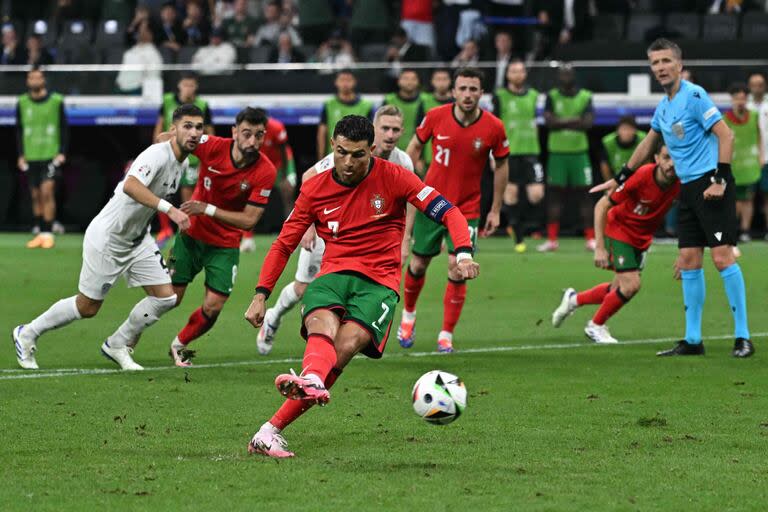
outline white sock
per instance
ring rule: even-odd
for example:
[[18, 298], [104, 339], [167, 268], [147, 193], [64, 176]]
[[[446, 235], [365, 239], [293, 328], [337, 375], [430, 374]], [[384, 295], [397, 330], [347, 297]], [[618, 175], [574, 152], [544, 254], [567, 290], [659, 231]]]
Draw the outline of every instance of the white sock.
[[136, 304], [123, 324], [108, 338], [109, 346], [113, 348], [119, 348], [127, 346], [133, 346], [135, 342], [144, 330], [156, 322], [160, 316], [171, 309], [176, 305], [177, 296], [175, 294], [169, 297], [161, 298], [147, 296]]
[[274, 323], [279, 324], [281, 317], [295, 306], [300, 300], [295, 291], [294, 282], [291, 282], [281, 290], [279, 297], [273, 309], [274, 312], [277, 316]]
[[50, 330], [64, 326], [75, 320], [82, 318], [76, 304], [76, 295], [68, 298], [62, 299], [55, 303], [47, 310], [27, 325], [25, 330], [29, 330], [34, 335], [38, 337]]
[[442, 330], [439, 332], [438, 339], [447, 339], [447, 340], [452, 342], [452, 333], [450, 332], [444, 331]]
[[276, 434], [280, 433], [282, 429], [278, 428], [270, 423], [271, 422], [267, 422], [261, 426], [259, 430], [269, 430]]
[[416, 311], [414, 310], [413, 312], [409, 312], [404, 309], [403, 308], [402, 315], [402, 321], [408, 323], [412, 323], [415, 321], [416, 317]]

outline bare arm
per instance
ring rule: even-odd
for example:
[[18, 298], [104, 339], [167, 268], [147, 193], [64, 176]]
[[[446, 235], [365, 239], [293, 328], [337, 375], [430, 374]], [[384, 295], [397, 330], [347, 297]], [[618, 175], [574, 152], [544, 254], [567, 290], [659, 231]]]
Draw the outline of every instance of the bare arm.
[[328, 131], [328, 127], [326, 123], [322, 123], [318, 125], [317, 131], [317, 135], [316, 139], [317, 147], [316, 151], [317, 153], [317, 160], [321, 160], [325, 155], [326, 143]]
[[613, 173], [609, 165], [606, 161], [601, 161], [600, 164], [600, 171], [603, 178], [603, 181], [607, 181], [613, 179]]
[[715, 134], [718, 139], [718, 162], [726, 163], [730, 163], [732, 158], [734, 135], [732, 131], [722, 119], [712, 126], [711, 131]]
[[415, 134], [409, 143], [407, 147], [406, 152], [413, 162], [418, 162], [421, 157], [424, 146]]
[[495, 163], [492, 206], [487, 216], [484, 231], [485, 236], [492, 234], [498, 227], [500, 223], [500, 214], [504, 192], [508, 183], [508, 174], [509, 170], [508, 161], [508, 157], [495, 159]]
[[156, 142], [165, 142], [159, 138], [163, 132], [163, 124], [164, 120], [162, 116], [158, 116], [157, 120], [154, 127], [153, 134], [153, 139]]
[[[219, 221], [243, 230], [252, 230], [263, 215], [265, 208], [251, 204], [247, 204], [244, 210], [239, 212], [226, 210], [219, 208], [215, 208], [210, 216]], [[206, 211], [210, 205], [200, 201], [193, 200], [185, 202], [181, 207], [181, 210], [190, 216], [208, 214]]]
[[[144, 206], [157, 210], [162, 200], [158, 197], [147, 187], [143, 183], [133, 176], [127, 176], [123, 185], [123, 191], [134, 200]], [[187, 214], [172, 206], [167, 213], [170, 218], [178, 225], [181, 230], [185, 230], [189, 228], [189, 219]]]
[[605, 228], [607, 224], [607, 216], [609, 209], [613, 206], [608, 196], [603, 196], [596, 204], [594, 210], [594, 226], [596, 247], [594, 257], [595, 266], [602, 268], [607, 268], [609, 264], [607, 252], [605, 246]]

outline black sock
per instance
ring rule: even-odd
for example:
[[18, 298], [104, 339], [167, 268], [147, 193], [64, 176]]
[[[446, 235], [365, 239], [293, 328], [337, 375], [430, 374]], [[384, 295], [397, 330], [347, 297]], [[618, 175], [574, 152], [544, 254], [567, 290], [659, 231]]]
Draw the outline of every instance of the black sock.
[[41, 228], [43, 221], [42, 217], [38, 216], [35, 216], [34, 219], [33, 223], [33, 227], [37, 227], [38, 229], [42, 229]]
[[49, 221], [41, 220], [40, 227], [41, 232], [44, 233], [51, 233], [52, 231], [52, 221]]
[[516, 244], [522, 243], [523, 239], [522, 228], [520, 216], [520, 203], [512, 204], [507, 204], [503, 204], [502, 209], [508, 221], [508, 226], [511, 226], [514, 232], [515, 240]]

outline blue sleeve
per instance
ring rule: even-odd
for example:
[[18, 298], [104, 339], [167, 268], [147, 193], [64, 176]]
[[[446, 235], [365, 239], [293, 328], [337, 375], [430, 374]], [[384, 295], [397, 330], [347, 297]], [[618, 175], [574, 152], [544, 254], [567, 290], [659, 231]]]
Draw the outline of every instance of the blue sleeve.
[[713, 125], [722, 119], [722, 115], [719, 110], [714, 104], [707, 93], [701, 88], [696, 88], [691, 94], [690, 102], [691, 108], [698, 122], [702, 125], [705, 130], [710, 130]]
[[654, 112], [650, 125], [652, 129], [658, 133], [662, 133], [660, 122], [658, 114], [659, 110], [659, 106], [657, 106]]

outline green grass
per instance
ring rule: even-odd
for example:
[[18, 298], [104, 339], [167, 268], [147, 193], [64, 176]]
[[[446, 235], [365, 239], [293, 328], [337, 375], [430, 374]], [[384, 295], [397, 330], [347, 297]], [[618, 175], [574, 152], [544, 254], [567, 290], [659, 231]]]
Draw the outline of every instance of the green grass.
[[[744, 248], [741, 263], [747, 277], [751, 325], [759, 353], [749, 361], [730, 358], [732, 322], [718, 274], [706, 263], [708, 290], [704, 328], [707, 350], [707, 357], [659, 359], [653, 353], [684, 332], [680, 285], [671, 278], [675, 247], [655, 246], [644, 274], [644, 289], [611, 323], [613, 335], [629, 343], [608, 348], [587, 344], [581, 330], [594, 309], [578, 310], [559, 331], [551, 328], [549, 318], [565, 285], [584, 288], [611, 276], [594, 268], [580, 241], [566, 242], [557, 254], [513, 254], [509, 240], [482, 240], [479, 256], [483, 274], [471, 287], [454, 343], [460, 352], [446, 356], [431, 354], [441, 321], [445, 260], [436, 259], [419, 305], [418, 340], [411, 356], [392, 338], [383, 361], [354, 360], [333, 390], [331, 405], [310, 412], [284, 433], [298, 457], [279, 462], [245, 454], [248, 439], [282, 402], [272, 383], [275, 375], [297, 366], [304, 347], [298, 335], [298, 312], [286, 316], [272, 355], [262, 358], [255, 351], [255, 331], [242, 319], [269, 239], [258, 238], [259, 252], [243, 256], [236, 290], [214, 329], [195, 345], [198, 364], [217, 365], [186, 370], [168, 368], [167, 345], [203, 296], [201, 283], [194, 283], [181, 307], [169, 313], [143, 336], [135, 359], [151, 369], [138, 374], [51, 375], [52, 368], [113, 369], [99, 353], [99, 344], [122, 321], [142, 292], [115, 286], [98, 317], [48, 333], [39, 343], [40, 372], [18, 372], [8, 335], [15, 324], [28, 321], [56, 300], [75, 293], [80, 265], [80, 236], [64, 236], [54, 252], [24, 250], [24, 235], [0, 235], [0, 327], [7, 337], [0, 358], [0, 510], [467, 510], [764, 510], [768, 499], [768, 377], [763, 346], [768, 320], [763, 313], [768, 284], [764, 271], [768, 245], [756, 242]], [[428, 425], [413, 414], [409, 394], [419, 375], [437, 367], [461, 375], [469, 390], [468, 410], [456, 423], [443, 427]], [[292, 279], [292, 264], [281, 283]]]

